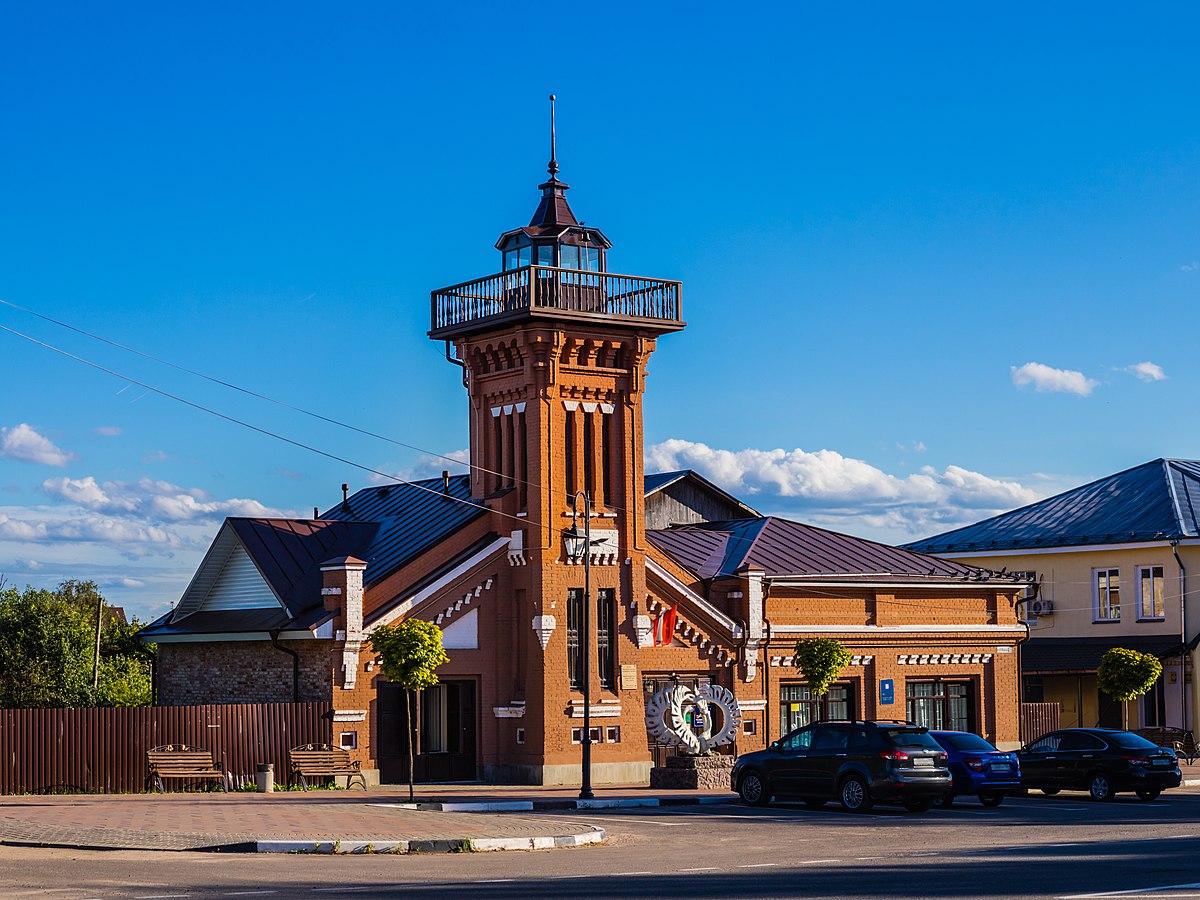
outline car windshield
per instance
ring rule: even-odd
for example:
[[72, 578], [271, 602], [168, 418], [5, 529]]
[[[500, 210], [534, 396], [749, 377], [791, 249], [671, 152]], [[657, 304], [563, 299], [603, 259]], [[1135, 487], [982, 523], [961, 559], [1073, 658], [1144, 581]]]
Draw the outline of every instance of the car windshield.
[[1158, 749], [1158, 745], [1138, 735], [1128, 732], [1115, 732], [1104, 736], [1111, 743], [1123, 749], [1147, 750], [1152, 749]]
[[935, 740], [945, 748], [965, 752], [991, 753], [996, 752], [996, 748], [986, 740], [977, 735], [966, 733], [938, 733]]
[[922, 749], [941, 750], [942, 748], [926, 730], [894, 728], [890, 729], [880, 729], [885, 739], [893, 745], [899, 747], [909, 747]]

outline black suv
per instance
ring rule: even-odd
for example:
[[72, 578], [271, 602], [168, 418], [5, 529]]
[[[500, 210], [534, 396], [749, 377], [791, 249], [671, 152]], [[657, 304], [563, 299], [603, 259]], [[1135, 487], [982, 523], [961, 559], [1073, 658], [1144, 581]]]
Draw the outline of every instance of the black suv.
[[765, 749], [739, 756], [732, 771], [731, 788], [750, 806], [764, 806], [773, 798], [797, 798], [814, 808], [836, 798], [847, 811], [866, 812], [876, 801], [897, 800], [912, 812], [925, 811], [950, 790], [951, 778], [943, 748], [931, 737], [927, 729], [908, 722], [870, 721], [821, 721], [791, 732]]

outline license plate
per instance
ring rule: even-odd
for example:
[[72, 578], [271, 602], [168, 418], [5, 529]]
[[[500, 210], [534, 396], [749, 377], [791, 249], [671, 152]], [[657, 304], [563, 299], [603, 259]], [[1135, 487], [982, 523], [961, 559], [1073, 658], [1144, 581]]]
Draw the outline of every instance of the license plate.
[[995, 763], [990, 766], [992, 772], [1011, 772], [1012, 768], [1011, 764], [1005, 763]]
[[1170, 760], [1162, 758], [1152, 760], [1152, 765], [1157, 766], [1167, 766], [1170, 764]]
[[915, 767], [928, 768], [933, 768], [933, 761], [931, 758], [923, 757], [917, 757], [912, 760]]

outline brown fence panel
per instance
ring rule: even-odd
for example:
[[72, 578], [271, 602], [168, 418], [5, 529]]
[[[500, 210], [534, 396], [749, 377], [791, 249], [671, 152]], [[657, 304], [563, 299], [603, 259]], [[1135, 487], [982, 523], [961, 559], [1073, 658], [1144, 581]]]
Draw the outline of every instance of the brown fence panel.
[[230, 704], [176, 707], [164, 707], [0, 710], [0, 793], [44, 793], [59, 790], [98, 792], [135, 792], [145, 789], [146, 751], [158, 745], [177, 743], [210, 749], [221, 768], [231, 776], [235, 787], [253, 781], [257, 764], [274, 762], [277, 782], [287, 780], [287, 752], [292, 747], [309, 742], [331, 742], [330, 703], [297, 703], [293, 704]]
[[1027, 744], [1052, 731], [1057, 730], [1060, 726], [1060, 704], [1054, 703], [1038, 702], [1040, 703], [1022, 703], [1020, 710], [1020, 733], [1022, 742]]

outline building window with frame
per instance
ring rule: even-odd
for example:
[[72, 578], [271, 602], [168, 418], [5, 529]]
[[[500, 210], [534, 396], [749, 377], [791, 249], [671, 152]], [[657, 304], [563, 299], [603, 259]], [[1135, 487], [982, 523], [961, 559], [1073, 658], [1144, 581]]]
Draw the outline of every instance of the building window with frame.
[[602, 588], [597, 591], [597, 666], [600, 684], [603, 689], [615, 690], [616, 609], [615, 590], [610, 588]]
[[1093, 569], [1094, 615], [1094, 622], [1119, 622], [1121, 618], [1120, 589], [1119, 569]]
[[1164, 676], [1160, 675], [1152, 687], [1141, 697], [1142, 713], [1141, 727], [1160, 727], [1166, 725]]
[[1153, 620], [1161, 620], [1165, 618], [1164, 567], [1160, 566], [1140, 566], [1137, 571], [1138, 575], [1138, 621]]
[[971, 683], [966, 681], [946, 681], [935, 679], [931, 681], [906, 681], [906, 716], [909, 721], [932, 730], [973, 731], [974, 712]]
[[580, 641], [583, 601], [583, 589], [573, 588], [568, 590], [567, 603], [567, 623], [566, 628], [567, 650], [567, 662], [569, 685], [572, 690], [581, 690], [583, 681], [581, 646]]
[[819, 720], [850, 719], [856, 717], [852, 686], [848, 684], [834, 684], [824, 697], [813, 696], [808, 686], [803, 684], [781, 684], [780, 689], [780, 733], [784, 734]]

